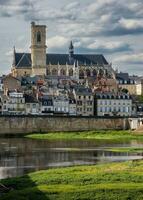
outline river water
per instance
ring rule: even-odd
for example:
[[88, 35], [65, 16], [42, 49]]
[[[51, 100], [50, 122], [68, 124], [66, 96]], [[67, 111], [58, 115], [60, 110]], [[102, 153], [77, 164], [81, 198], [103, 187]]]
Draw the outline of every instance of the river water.
[[105, 150], [109, 148], [120, 147], [139, 147], [143, 148], [143, 143], [135, 140], [129, 141], [124, 141], [120, 142], [108, 140], [75, 140], [71, 141], [67, 140], [59, 140], [55, 141], [27, 139], [19, 138], [0, 138], [0, 179], [11, 177], [19, 176], [23, 175], [27, 173], [49, 168], [67, 166], [96, 164], [108, 162], [122, 161], [129, 160], [138, 159], [142, 159], [143, 153], [122, 153], [109, 151]]

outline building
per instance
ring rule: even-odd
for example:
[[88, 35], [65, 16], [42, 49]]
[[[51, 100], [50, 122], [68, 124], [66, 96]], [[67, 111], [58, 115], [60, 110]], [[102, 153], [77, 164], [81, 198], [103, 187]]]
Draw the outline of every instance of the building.
[[53, 114], [54, 110], [53, 101], [53, 97], [51, 96], [46, 95], [44, 96], [43, 96], [39, 99], [41, 103], [41, 112], [47, 114]]
[[138, 80], [136, 82], [136, 95], [143, 95], [143, 77], [142, 77], [138, 78]]
[[71, 41], [69, 48], [69, 52], [66, 54], [55, 54], [46, 52], [47, 47], [46, 44], [46, 26], [42, 25], [36, 25], [33, 21], [31, 24], [31, 53], [17, 53], [14, 47], [13, 58], [13, 62], [11, 70], [13, 76], [16, 77], [28, 75], [39, 75], [56, 76], [69, 77], [72, 79], [79, 81], [84, 81], [85, 78], [91, 77], [95, 78], [101, 76], [99, 77], [105, 76], [103, 77], [114, 79], [115, 75], [111, 65], [107, 61], [103, 55], [97, 54], [75, 54], [74, 49], [73, 43]]
[[61, 95], [63, 96], [56, 96], [53, 98], [53, 102], [54, 112], [56, 114], [69, 114], [69, 100], [67, 96]]
[[77, 115], [77, 111], [76, 100], [74, 98], [70, 98], [69, 101], [69, 115], [73, 116], [74, 114], [74, 116]]
[[117, 94], [113, 93], [108, 93], [109, 92], [105, 93], [96, 93], [95, 98], [95, 115], [100, 116], [131, 116], [132, 114], [132, 101], [131, 96], [125, 93], [121, 93]]
[[4, 77], [3, 80], [3, 84], [4, 94], [7, 95], [8, 91], [15, 91], [13, 90], [17, 91], [21, 91], [21, 80], [17, 78], [12, 76], [13, 75], [8, 75]]
[[25, 99], [25, 114], [40, 114], [41, 113], [41, 109], [40, 102], [32, 95], [28, 95], [26, 94], [24, 95]]
[[3, 106], [2, 113], [5, 114], [25, 114], [25, 99], [23, 93], [14, 92], [10, 92], [8, 96], [4, 96], [3, 99]]
[[136, 77], [132, 76], [132, 77], [128, 75], [130, 74], [126, 73], [123, 73], [121, 72], [116, 74], [116, 78], [118, 83], [119, 90], [127, 90], [127, 92], [128, 92], [132, 95], [133, 95], [137, 94], [136, 83]]
[[94, 96], [91, 90], [92, 89], [82, 87], [82, 86], [75, 88], [74, 93], [76, 101], [76, 105], [77, 115], [82, 116], [93, 116], [94, 114]]

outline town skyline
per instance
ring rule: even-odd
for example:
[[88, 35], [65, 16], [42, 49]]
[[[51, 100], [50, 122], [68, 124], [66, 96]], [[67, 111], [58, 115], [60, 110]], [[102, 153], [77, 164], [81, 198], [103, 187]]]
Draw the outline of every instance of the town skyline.
[[61, 0], [59, 3], [58, 0], [37, 2], [34, 0], [29, 1], [25, 0], [17, 1], [19, 0], [7, 0], [5, 1], [0, 1], [1, 20], [0, 18], [1, 30], [0, 34], [1, 38], [0, 60], [1, 68], [1, 73], [5, 74], [10, 72], [10, 68], [12, 63], [12, 56], [13, 46], [15, 46], [17, 52], [30, 52], [30, 25], [31, 21], [35, 21], [39, 23], [47, 26], [47, 47], [48, 45], [47, 53], [68, 53], [68, 48], [70, 40], [73, 40], [76, 53], [89, 53], [102, 54], [106, 57], [108, 61], [113, 63], [113, 68], [116, 69], [133, 74], [141, 75], [143, 62], [143, 48], [141, 42], [143, 38], [143, 20], [142, 13], [143, 7], [142, 2], [133, 0], [125, 2], [121, 0], [118, 4], [115, 0], [90, 1], [90, 3], [86, 0], [81, 2], [80, 0], [76, 1]]

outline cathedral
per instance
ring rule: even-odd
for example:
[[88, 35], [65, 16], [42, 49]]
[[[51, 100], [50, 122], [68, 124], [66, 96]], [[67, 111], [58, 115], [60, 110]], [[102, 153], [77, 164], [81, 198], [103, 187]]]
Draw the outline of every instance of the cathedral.
[[91, 77], [91, 78], [102, 77], [109, 79], [114, 79], [115, 75], [111, 65], [106, 60], [103, 55], [97, 54], [74, 54], [74, 46], [71, 40], [69, 47], [69, 52], [66, 54], [57, 54], [47, 53], [46, 38], [46, 25], [36, 25], [34, 21], [31, 24], [31, 44], [30, 48], [32, 53], [17, 53], [14, 47], [13, 57], [13, 61], [12, 65], [11, 72], [14, 77], [39, 75], [42, 76], [54, 76], [67, 77], [81, 81]]

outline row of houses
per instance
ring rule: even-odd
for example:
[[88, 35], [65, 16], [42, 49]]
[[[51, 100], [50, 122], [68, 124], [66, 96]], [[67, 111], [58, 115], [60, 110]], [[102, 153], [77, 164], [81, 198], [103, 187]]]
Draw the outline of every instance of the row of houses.
[[46, 95], [36, 96], [29, 94], [14, 91], [7, 94], [9, 95], [1, 95], [0, 102], [0, 110], [1, 114], [36, 114], [59, 115], [63, 115], [84, 116], [132, 116], [132, 100], [129, 94], [123, 93], [117, 93], [117, 94], [109, 92], [103, 93], [101, 92], [93, 93], [91, 89], [83, 87], [78, 87], [67, 93], [58, 95]]

